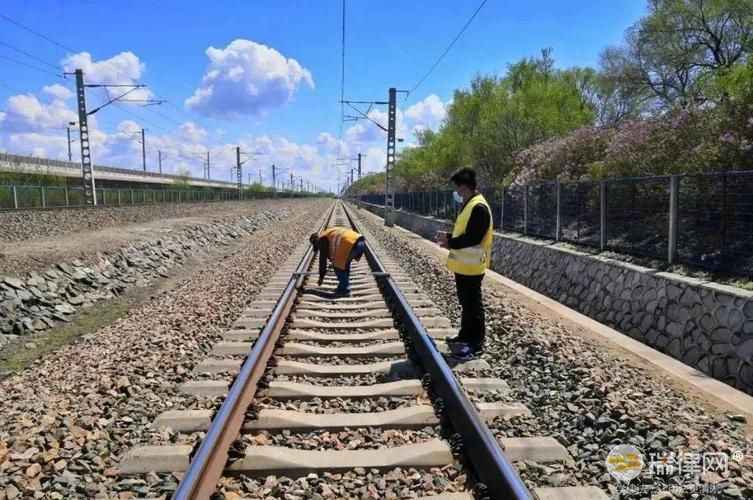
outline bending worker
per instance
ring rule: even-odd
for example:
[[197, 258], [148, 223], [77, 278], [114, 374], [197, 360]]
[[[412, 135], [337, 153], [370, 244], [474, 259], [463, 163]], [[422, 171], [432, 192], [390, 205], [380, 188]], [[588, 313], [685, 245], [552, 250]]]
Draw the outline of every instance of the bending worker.
[[493, 232], [491, 210], [483, 195], [477, 192], [476, 172], [469, 168], [462, 168], [450, 178], [456, 188], [453, 194], [456, 202], [463, 205], [455, 222], [451, 236], [445, 232], [440, 232], [437, 236], [438, 243], [449, 250], [447, 265], [450, 270], [454, 272], [458, 299], [462, 310], [460, 331], [456, 337], [446, 339], [453, 354], [460, 359], [469, 359], [482, 353], [485, 336], [485, 321], [481, 287], [484, 274], [490, 263]]
[[350, 267], [352, 260], [359, 261], [365, 250], [364, 236], [346, 227], [332, 227], [321, 232], [311, 234], [310, 239], [315, 251], [319, 251], [319, 276], [318, 283], [321, 287], [326, 274], [328, 258], [332, 263], [338, 280], [338, 284], [335, 294], [346, 295], [350, 293], [349, 281]]

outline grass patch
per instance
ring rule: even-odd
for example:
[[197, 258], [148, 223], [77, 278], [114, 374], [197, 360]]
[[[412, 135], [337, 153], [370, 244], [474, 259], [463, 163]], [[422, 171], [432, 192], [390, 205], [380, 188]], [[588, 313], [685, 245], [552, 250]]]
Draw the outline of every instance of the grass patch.
[[[0, 376], [5, 376], [22, 371], [42, 356], [75, 342], [79, 338], [87, 334], [91, 334], [125, 316], [132, 307], [140, 301], [141, 295], [137, 293], [132, 296], [123, 296], [96, 304], [89, 308], [83, 310], [70, 322], [42, 332], [31, 335], [21, 336], [2, 348], [0, 355]], [[33, 347], [26, 347], [30, 343], [34, 343]]]

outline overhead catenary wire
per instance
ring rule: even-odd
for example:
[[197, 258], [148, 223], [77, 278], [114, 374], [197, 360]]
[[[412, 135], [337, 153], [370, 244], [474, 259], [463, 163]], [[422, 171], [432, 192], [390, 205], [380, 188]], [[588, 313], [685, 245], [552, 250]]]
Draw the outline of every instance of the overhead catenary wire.
[[[59, 48], [71, 53], [83, 52], [58, 41], [53, 38], [42, 33], [4, 14], [0, 13], [0, 20], [3, 20], [48, 42]], [[26, 63], [2, 56], [0, 58], [7, 59], [17, 64], [25, 66], [38, 71], [43, 71], [49, 74], [54, 74], [47, 70], [33, 66]], [[119, 67], [115, 70], [119, 76], [131, 80], [132, 78], [124, 73]], [[183, 113], [186, 113], [171, 103], [170, 104], [176, 109]], [[54, 76], [64, 79], [64, 75], [56, 74]], [[189, 117], [193, 120], [196, 120], [192, 117]], [[155, 97], [160, 97], [155, 94]], [[50, 64], [45, 62], [48, 66]]]
[[445, 57], [471, 24], [475, 18], [487, 2], [489, 0], [482, 0], [480, 4], [471, 16], [466, 22], [461, 29], [429, 69], [422, 77], [409, 91], [406, 95], [406, 99], [419, 87], [423, 84]]
[[64, 50], [75, 53], [75, 52], [80, 52], [67, 46], [27, 26], [1, 13], [0, 14], [0, 19], [10, 23], [47, 41], [55, 45]]
[[49, 62], [25, 50], [3, 41], [0, 41], [0, 46], [5, 47], [17, 53], [25, 56], [36, 61], [37, 62], [50, 67], [56, 70], [62, 70], [61, 66]]
[[344, 117], [344, 103], [345, 77], [345, 55], [346, 33], [346, 0], [342, 0], [342, 14], [341, 47], [341, 77], [340, 100], [340, 112], [339, 135], [340, 140], [342, 140]]
[[5, 60], [18, 65], [54, 76], [54, 77], [64, 79], [63, 75], [60, 73], [55, 73], [47, 69], [18, 60], [4, 55], [0, 55], [0, 59]]

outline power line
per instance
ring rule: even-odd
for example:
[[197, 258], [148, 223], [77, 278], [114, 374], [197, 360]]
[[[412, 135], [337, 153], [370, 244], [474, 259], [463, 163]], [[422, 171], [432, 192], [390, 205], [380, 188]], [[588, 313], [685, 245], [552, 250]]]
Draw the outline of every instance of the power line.
[[0, 45], [10, 49], [20, 54], [24, 55], [56, 70], [60, 70], [60, 66], [50, 63], [45, 60], [34, 55], [24, 50], [10, 44], [6, 42], [0, 41]]
[[[12, 24], [52, 44], [69, 52], [75, 53], [82, 52], [66, 45], [15, 20], [1, 13], [0, 14], [0, 19]], [[53, 74], [46, 70], [26, 64], [20, 61], [16, 61], [6, 57], [0, 56], [1, 57], [21, 65], [40, 71], [45, 71], [49, 74]], [[125, 74], [119, 67], [116, 71], [119, 76], [124, 77], [131, 81], [131, 76]], [[34, 56], [28, 56], [33, 57], [38, 60], [42, 61]], [[178, 107], [173, 105], [177, 109], [182, 112]], [[48, 65], [50, 63], [43, 62]], [[57, 74], [54, 76], [62, 76]]]
[[341, 112], [339, 132], [339, 138], [342, 139], [344, 116], [344, 98], [345, 76], [345, 54], [346, 32], [346, 0], [342, 0], [342, 28], [341, 51], [341, 92], [340, 96], [341, 108]]
[[74, 49], [70, 48], [43, 34], [36, 31], [5, 15], [0, 13], [0, 19], [2, 19], [45, 40], [67, 51], [72, 52], [79, 52]]
[[0, 59], [6, 60], [13, 63], [41, 72], [63, 79], [62, 75], [58, 73], [54, 73], [49, 70], [21, 61], [15, 59], [4, 55], [0, 55]]
[[483, 0], [478, 7], [459, 32], [422, 78], [414, 86], [409, 92], [408, 95], [412, 94], [431, 74], [467, 29], [474, 19], [484, 6], [488, 0]]

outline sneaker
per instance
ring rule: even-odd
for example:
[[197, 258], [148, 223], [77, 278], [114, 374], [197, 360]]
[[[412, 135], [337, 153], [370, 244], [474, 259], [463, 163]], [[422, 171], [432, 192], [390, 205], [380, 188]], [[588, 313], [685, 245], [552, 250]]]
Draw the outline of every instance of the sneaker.
[[472, 353], [471, 347], [468, 343], [464, 342], [457, 342], [455, 343], [450, 343], [448, 346], [450, 351], [454, 356], [459, 357], [465, 357]]
[[454, 358], [462, 362], [471, 360], [479, 356], [483, 353], [483, 349], [479, 346], [474, 346], [467, 343], [462, 342], [450, 345], [450, 350]]
[[459, 335], [457, 335], [453, 337], [446, 337], [444, 341], [448, 344], [453, 344], [462, 343], [463, 341]]

